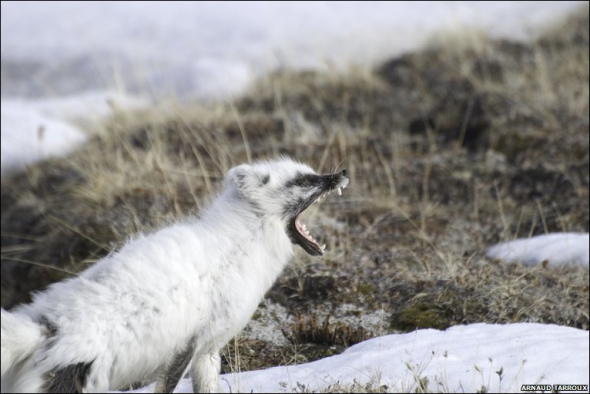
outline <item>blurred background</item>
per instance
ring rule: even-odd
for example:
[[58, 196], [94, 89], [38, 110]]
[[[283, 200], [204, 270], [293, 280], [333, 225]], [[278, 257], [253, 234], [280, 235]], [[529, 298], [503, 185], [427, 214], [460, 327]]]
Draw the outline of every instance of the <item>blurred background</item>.
[[114, 89], [135, 94], [169, 94], [213, 98], [241, 92], [253, 78], [275, 69], [333, 68], [344, 70], [353, 65], [371, 67], [381, 61], [421, 47], [436, 35], [456, 31], [474, 29], [495, 38], [530, 39], [542, 29], [577, 7], [579, 2], [288, 2], [175, 2], [151, 3], [150, 2], [2, 2], [2, 89], [2, 97], [52, 97], [106, 89]]

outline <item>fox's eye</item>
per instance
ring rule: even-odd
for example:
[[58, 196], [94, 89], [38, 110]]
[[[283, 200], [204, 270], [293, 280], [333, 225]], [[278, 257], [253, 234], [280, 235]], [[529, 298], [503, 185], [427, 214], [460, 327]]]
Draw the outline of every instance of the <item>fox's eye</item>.
[[296, 185], [303, 188], [309, 188], [313, 186], [314, 186], [315, 182], [314, 176], [312, 175], [306, 174], [302, 174], [297, 177], [296, 181]]

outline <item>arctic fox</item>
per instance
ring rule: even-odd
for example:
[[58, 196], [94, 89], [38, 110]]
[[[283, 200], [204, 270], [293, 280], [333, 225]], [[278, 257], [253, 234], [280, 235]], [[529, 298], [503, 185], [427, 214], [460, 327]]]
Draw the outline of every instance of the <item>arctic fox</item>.
[[324, 194], [345, 188], [349, 181], [347, 171], [318, 176], [309, 166], [284, 158], [276, 160], [238, 166], [227, 172], [224, 190], [198, 218], [131, 240], [119, 251], [108, 256], [77, 276], [52, 285], [47, 290], [34, 295], [32, 304], [21, 306], [10, 312], [1, 311], [1, 369], [3, 390], [15, 392], [98, 392], [129, 388], [133, 383], [157, 380], [156, 392], [172, 392], [185, 372], [190, 370], [194, 392], [219, 392], [220, 349], [244, 328], [263, 297], [293, 255], [293, 244], [300, 245], [310, 256], [322, 255], [326, 246], [319, 245], [299, 219], [301, 213]]

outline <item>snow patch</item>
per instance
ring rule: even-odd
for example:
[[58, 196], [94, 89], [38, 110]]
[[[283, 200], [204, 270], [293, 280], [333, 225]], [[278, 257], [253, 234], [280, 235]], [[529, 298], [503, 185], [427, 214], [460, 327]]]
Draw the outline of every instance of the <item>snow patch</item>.
[[62, 121], [53, 119], [44, 115], [28, 104], [21, 101], [2, 100], [1, 109], [1, 176], [18, 171], [35, 162], [54, 156], [63, 156], [87, 140], [87, 136], [81, 130]]
[[[444, 331], [426, 329], [404, 334], [394, 334], [368, 340], [351, 347], [342, 354], [305, 364], [276, 367], [264, 370], [227, 374], [220, 376], [222, 389], [226, 392], [292, 392], [302, 383], [308, 390], [316, 392], [334, 384], [345, 385], [357, 382], [362, 385], [372, 381], [379, 386], [386, 385], [388, 392], [413, 392], [418, 388], [413, 376], [427, 377], [429, 390], [435, 392], [475, 392], [485, 387], [487, 392], [505, 392], [520, 391], [521, 384], [589, 384], [589, 337], [587, 331], [568, 327], [533, 323], [523, 323], [500, 325], [480, 323], [476, 324], [452, 327]], [[175, 392], [182, 393], [191, 392], [190, 379], [183, 379]], [[151, 385], [133, 392], [149, 392], [154, 389]]]
[[88, 140], [88, 134], [76, 124], [81, 122], [87, 124], [97, 122], [118, 107], [130, 109], [147, 105], [147, 101], [140, 98], [112, 92], [88, 92], [80, 95], [62, 97], [53, 99], [29, 100], [3, 98], [1, 104], [1, 177], [5, 176], [24, 169], [28, 165], [55, 156], [64, 156]]
[[488, 249], [487, 253], [487, 257], [508, 261], [522, 262], [525, 266], [532, 266], [547, 261], [549, 266], [555, 266], [567, 264], [580, 264], [586, 267], [589, 267], [589, 234], [577, 233], [554, 233], [552, 234], [541, 235], [526, 239], [519, 239], [495, 245]]

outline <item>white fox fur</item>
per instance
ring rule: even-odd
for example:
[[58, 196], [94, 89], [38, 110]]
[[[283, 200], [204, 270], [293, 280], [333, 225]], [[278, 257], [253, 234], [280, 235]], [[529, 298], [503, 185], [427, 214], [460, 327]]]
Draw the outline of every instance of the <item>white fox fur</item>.
[[[186, 370], [190, 371], [195, 392], [219, 391], [220, 349], [246, 325], [261, 300], [293, 255], [293, 237], [285, 230], [290, 220], [295, 227], [296, 215], [305, 208], [301, 204], [347, 184], [346, 173], [317, 176], [310, 167], [285, 158], [279, 160], [235, 167], [226, 176], [225, 189], [197, 219], [193, 219], [129, 241], [121, 250], [108, 256], [77, 276], [52, 285], [46, 290], [34, 295], [32, 303], [7, 312], [2, 309], [2, 389], [10, 392], [75, 391], [96, 392], [128, 388], [132, 383], [158, 380], [157, 391], [172, 390]], [[293, 181], [308, 176], [306, 183]]]

